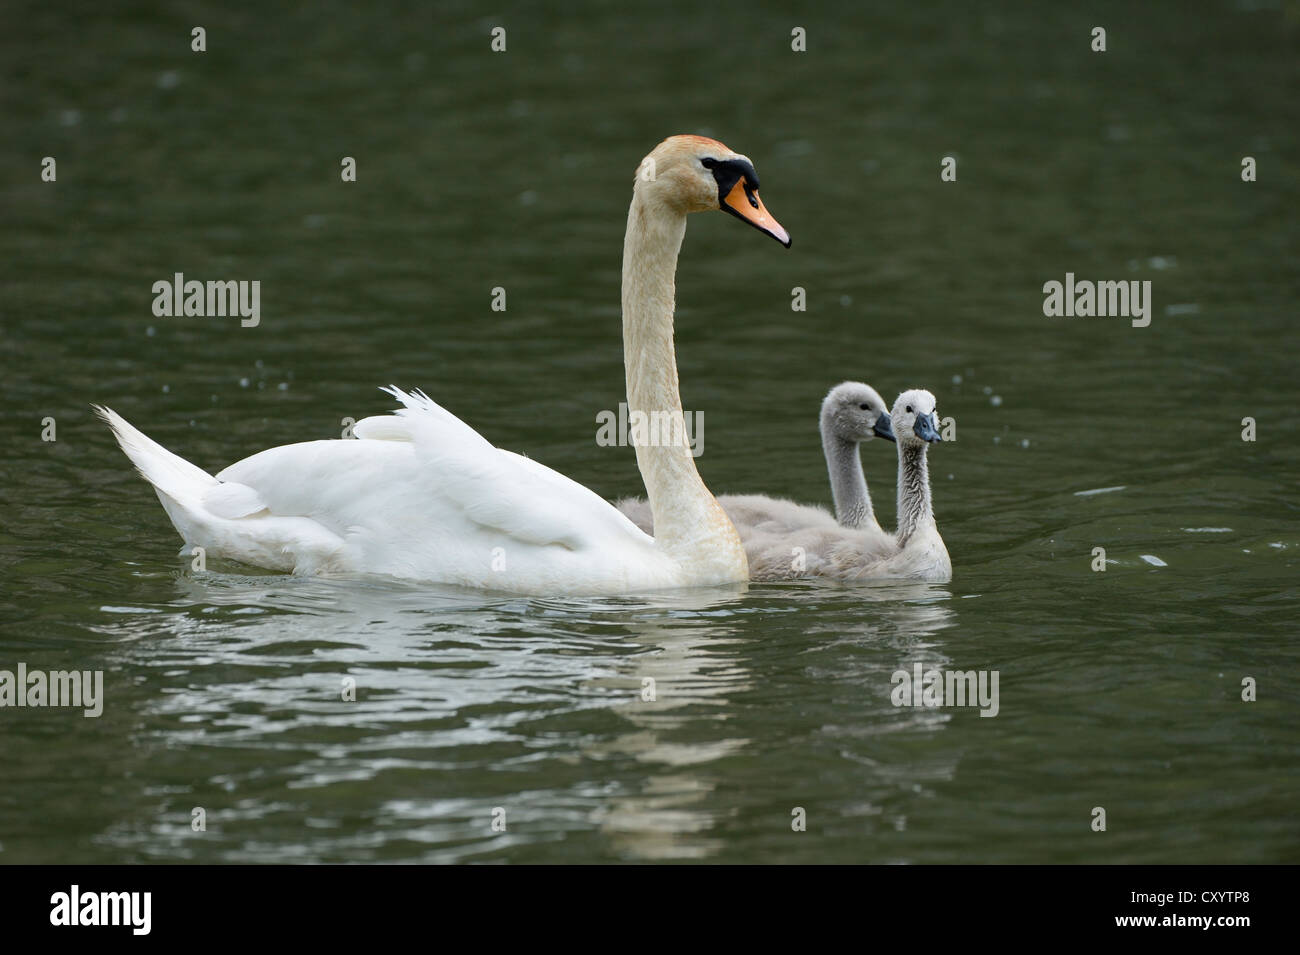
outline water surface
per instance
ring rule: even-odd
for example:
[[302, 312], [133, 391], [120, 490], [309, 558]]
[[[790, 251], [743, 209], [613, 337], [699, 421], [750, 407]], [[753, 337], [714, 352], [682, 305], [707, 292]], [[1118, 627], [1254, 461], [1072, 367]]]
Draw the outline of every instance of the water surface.
[[[449, 3], [379, 15], [352, 6], [165, 14], [91, 4], [20, 5], [0, 40], [0, 266], [4, 336], [0, 667], [104, 670], [105, 712], [0, 709], [0, 862], [492, 861], [1297, 862], [1297, 435], [1295, 404], [1300, 13], [1293, 3], [1103, 5], [1086, 13], [1023, 5], [796, 13], [759, 1], [741, 15], [691, 4], [593, 6], [569, 16]], [[595, 414], [623, 400], [618, 273], [632, 171], [657, 140], [675, 131], [713, 134], [755, 160], [768, 206], [795, 238], [790, 252], [721, 214], [692, 217], [678, 276], [678, 358], [685, 406], [706, 418], [702, 473], [712, 489], [830, 502], [814, 417], [827, 387], [852, 377], [886, 393], [928, 386], [958, 433], [930, 454], [937, 512], [956, 570], [951, 585], [779, 585], [610, 599], [521, 599], [366, 579], [299, 580], [215, 562], [199, 573], [176, 555], [180, 540], [87, 404], [106, 402], [172, 450], [213, 471], [263, 447], [339, 434], [342, 420], [387, 410], [379, 384], [422, 387], [498, 445], [527, 453], [611, 498], [641, 492], [632, 451], [595, 444]], [[262, 323], [153, 317], [151, 283], [175, 274], [262, 281]], [[1042, 284], [1065, 277], [1152, 281], [1153, 322], [1044, 318]], [[1000, 672], [1000, 712], [894, 707], [890, 675], [913, 666]], [[876, 441], [863, 454], [882, 519], [892, 522], [893, 448]], [[208, 53], [189, 52], [189, 27], [208, 28]], [[1108, 26], [1108, 52], [1088, 49], [1094, 24]], [[507, 53], [491, 54], [489, 30], [507, 26]], [[340, 182], [340, 157], [357, 158], [358, 182]], [[958, 182], [939, 181], [941, 157], [958, 159]], [[57, 157], [57, 184], [38, 179], [45, 155]], [[793, 26], [807, 29], [808, 52], [789, 51]], [[1244, 155], [1257, 159], [1258, 181], [1240, 181]], [[807, 289], [807, 312], [790, 311], [793, 287]], [[1241, 702], [1242, 678], [1258, 681], [1258, 701]], [[489, 308], [495, 286], [508, 289], [507, 312]], [[57, 442], [39, 440], [44, 417], [57, 420]]]

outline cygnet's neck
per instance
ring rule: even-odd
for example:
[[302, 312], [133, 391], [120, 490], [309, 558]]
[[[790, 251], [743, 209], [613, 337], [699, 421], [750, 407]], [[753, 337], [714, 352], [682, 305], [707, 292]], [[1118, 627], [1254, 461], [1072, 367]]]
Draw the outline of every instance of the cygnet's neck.
[[831, 486], [837, 522], [844, 527], [853, 528], [878, 527], [861, 464], [858, 443], [836, 435], [830, 425], [829, 416], [824, 414], [821, 424], [822, 440]]
[[926, 456], [927, 444], [899, 439], [898, 445], [899, 456], [896, 540], [901, 547], [919, 531], [935, 528]]

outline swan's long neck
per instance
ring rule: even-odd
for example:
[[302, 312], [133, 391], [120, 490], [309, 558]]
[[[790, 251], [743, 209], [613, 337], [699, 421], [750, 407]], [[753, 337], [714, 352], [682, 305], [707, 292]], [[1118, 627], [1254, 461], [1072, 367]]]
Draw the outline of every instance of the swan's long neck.
[[900, 440], [898, 444], [899, 460], [897, 509], [898, 519], [896, 538], [900, 546], [905, 546], [910, 538], [923, 529], [935, 527], [926, 455], [927, 445]]
[[837, 522], [847, 528], [863, 528], [877, 524], [862, 468], [858, 444], [834, 434], [827, 420], [822, 420], [822, 441], [831, 484]]
[[[630, 208], [624, 248], [622, 280], [624, 355], [629, 414], [638, 463], [653, 516], [655, 541], [691, 568], [699, 583], [746, 580], [748, 568], [738, 533], [699, 476], [684, 430], [673, 334], [675, 272], [686, 223], [685, 213], [651, 203], [636, 191]], [[658, 420], [658, 441], [637, 441], [636, 418], [640, 412], [647, 422]], [[681, 441], [664, 440], [664, 430], [675, 431]]]

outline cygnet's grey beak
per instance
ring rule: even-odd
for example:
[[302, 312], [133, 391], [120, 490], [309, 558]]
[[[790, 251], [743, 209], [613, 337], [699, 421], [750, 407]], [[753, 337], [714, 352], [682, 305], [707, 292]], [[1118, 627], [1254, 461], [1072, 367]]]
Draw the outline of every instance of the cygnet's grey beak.
[[872, 430], [875, 436], [883, 438], [896, 443], [896, 439], [892, 427], [892, 423], [889, 413], [883, 412], [878, 415]]
[[914, 432], [918, 438], [928, 442], [943, 441], [937, 429], [934, 413], [917, 415], [914, 427]]

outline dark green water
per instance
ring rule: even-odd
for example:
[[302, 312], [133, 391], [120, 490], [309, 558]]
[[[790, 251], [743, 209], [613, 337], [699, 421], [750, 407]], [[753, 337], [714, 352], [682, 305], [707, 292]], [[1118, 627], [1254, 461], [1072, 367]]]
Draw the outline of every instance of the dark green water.
[[[780, 6], [606, 5], [568, 16], [449, 3], [381, 14], [349, 5], [150, 10], [148, 5], [10, 4], [0, 36], [0, 261], [3, 358], [0, 668], [103, 670], [104, 711], [0, 708], [0, 862], [485, 861], [1300, 862], [1296, 406], [1300, 5], [1259, 1], [1213, 4], [937, 6], [788, 14]], [[692, 217], [678, 277], [678, 344], [684, 403], [707, 421], [701, 471], [712, 489], [830, 501], [814, 419], [824, 390], [844, 378], [934, 391], [958, 438], [931, 451], [937, 515], [955, 566], [952, 585], [786, 586], [602, 600], [508, 598], [379, 582], [297, 579], [220, 566], [193, 573], [162, 510], [87, 406], [103, 401], [177, 453], [212, 471], [267, 446], [338, 434], [341, 420], [387, 410], [380, 384], [422, 387], [500, 446], [525, 452], [611, 498], [641, 492], [631, 449], [596, 446], [594, 416], [623, 400], [618, 279], [624, 221], [635, 164], [665, 134], [712, 134], [755, 160], [768, 206], [795, 238], [789, 253], [722, 214]], [[261, 281], [262, 322], [153, 317], [151, 283], [174, 274]], [[890, 674], [914, 665], [1000, 672], [1000, 713], [893, 707]], [[1044, 318], [1042, 284], [1077, 278], [1152, 281], [1152, 320]], [[892, 521], [893, 449], [876, 442], [863, 453], [882, 517]], [[189, 52], [192, 26], [208, 29], [208, 52]], [[957, 157], [958, 181], [940, 182], [940, 158]], [[340, 182], [341, 157], [357, 158], [358, 182]], [[1107, 27], [1107, 53], [1089, 50], [1092, 26]], [[57, 159], [57, 183], [40, 182], [41, 157]], [[808, 52], [790, 51], [792, 27], [806, 27]], [[488, 49], [495, 25], [507, 27], [507, 52]], [[492, 287], [508, 289], [507, 312], [490, 310]], [[1241, 181], [1241, 157], [1257, 159], [1258, 181]], [[807, 289], [807, 312], [790, 311], [792, 287]], [[339, 701], [344, 676], [357, 680], [357, 702]], [[1241, 701], [1242, 678], [1258, 681], [1258, 701]], [[191, 831], [192, 808], [207, 810], [207, 832]], [[57, 420], [57, 442], [40, 440], [44, 417]], [[1093, 573], [1093, 547], [1114, 562]]]

